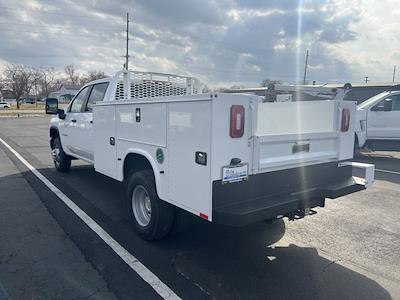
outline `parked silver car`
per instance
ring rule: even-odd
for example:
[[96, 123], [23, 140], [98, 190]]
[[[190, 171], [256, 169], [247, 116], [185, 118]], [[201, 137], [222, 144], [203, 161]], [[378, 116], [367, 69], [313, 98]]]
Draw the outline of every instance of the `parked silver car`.
[[10, 103], [6, 102], [0, 102], [0, 108], [10, 108], [11, 107]]

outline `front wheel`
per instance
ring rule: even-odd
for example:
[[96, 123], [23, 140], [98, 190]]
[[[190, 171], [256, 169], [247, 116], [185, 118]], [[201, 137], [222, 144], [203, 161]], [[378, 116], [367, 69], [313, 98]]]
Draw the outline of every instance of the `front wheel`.
[[51, 152], [53, 159], [54, 164], [57, 171], [62, 172], [66, 172], [70, 169], [71, 163], [71, 159], [63, 150], [60, 139], [59, 137], [55, 137], [51, 144], [52, 146], [52, 150]]
[[173, 207], [168, 203], [160, 199], [157, 194], [153, 174], [150, 170], [144, 170], [132, 174], [128, 181], [127, 188], [127, 192], [126, 205], [129, 212], [129, 216], [133, 224], [135, 229], [141, 237], [147, 240], [156, 240], [165, 237], [170, 231], [173, 223], [174, 215]]

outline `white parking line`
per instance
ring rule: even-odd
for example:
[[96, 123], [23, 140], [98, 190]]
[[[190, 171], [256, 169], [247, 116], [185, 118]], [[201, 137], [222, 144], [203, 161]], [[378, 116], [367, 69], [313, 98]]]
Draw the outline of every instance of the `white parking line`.
[[0, 142], [12, 152], [19, 160], [61, 200], [90, 228], [132, 269], [145, 281], [164, 299], [179, 299], [181, 298], [177, 295], [153, 273], [135, 257], [131, 254], [113, 238], [108, 233], [61, 191], [27, 161], [15, 150], [2, 139], [0, 137]]
[[381, 169], [375, 169], [375, 171], [386, 173], [400, 175], [400, 172], [393, 171]]

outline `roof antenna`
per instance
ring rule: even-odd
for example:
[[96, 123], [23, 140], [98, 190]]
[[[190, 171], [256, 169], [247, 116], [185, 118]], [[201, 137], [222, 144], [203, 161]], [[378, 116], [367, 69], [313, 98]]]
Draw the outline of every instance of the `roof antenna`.
[[127, 11], [126, 20], [126, 49], [125, 60], [124, 69], [128, 70], [129, 66], [128, 64], [129, 62], [129, 29], [129, 14]]

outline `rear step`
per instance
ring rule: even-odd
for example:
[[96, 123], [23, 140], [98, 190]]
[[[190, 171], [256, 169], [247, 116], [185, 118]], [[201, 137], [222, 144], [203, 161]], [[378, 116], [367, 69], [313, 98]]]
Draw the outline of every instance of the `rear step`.
[[290, 221], [300, 219], [307, 215], [315, 214], [316, 212], [310, 209], [318, 206], [323, 207], [325, 204], [325, 198], [336, 198], [365, 189], [365, 185], [356, 183], [351, 177], [344, 181], [326, 185], [300, 193], [292, 194], [267, 196], [254, 199], [249, 199], [242, 202], [224, 205], [225, 206], [214, 207], [213, 212], [213, 221], [217, 223], [233, 226], [244, 226], [256, 222], [269, 219], [288, 217]]
[[301, 215], [300, 211], [306, 207], [309, 208], [319, 206], [324, 206], [324, 198], [307, 199], [307, 203], [299, 197], [297, 197], [290, 195], [279, 195], [272, 197], [265, 197], [221, 207], [215, 208], [213, 211], [213, 221], [217, 223], [233, 226], [243, 226], [260, 221], [280, 217], [288, 217], [292, 219], [297, 219]]

